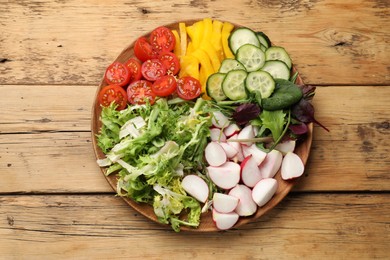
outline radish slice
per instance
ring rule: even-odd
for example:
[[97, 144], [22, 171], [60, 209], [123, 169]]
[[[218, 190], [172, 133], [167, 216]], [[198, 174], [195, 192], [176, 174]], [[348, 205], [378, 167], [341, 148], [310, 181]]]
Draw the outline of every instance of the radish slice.
[[238, 214], [234, 212], [226, 213], [221, 213], [213, 209], [212, 213], [212, 217], [215, 223], [216, 227], [220, 230], [226, 230], [232, 228], [237, 222], [239, 218], [239, 216]]
[[213, 208], [217, 210], [218, 212], [223, 213], [228, 213], [234, 211], [238, 204], [239, 200], [239, 199], [233, 196], [226, 194], [216, 192], [213, 196]]
[[241, 179], [243, 183], [247, 186], [251, 188], [255, 186], [262, 178], [262, 176], [256, 161], [252, 155], [248, 156], [248, 158], [247, 156], [241, 164]]
[[225, 152], [228, 158], [231, 159], [235, 156], [237, 155], [238, 151], [232, 146], [230, 144], [221, 142], [222, 143], [218, 143], [221, 145]]
[[205, 203], [209, 195], [209, 188], [206, 182], [200, 177], [196, 175], [188, 175], [183, 178], [183, 179], [181, 184], [184, 190], [193, 197], [199, 201], [203, 203]]
[[[252, 125], [248, 125], [242, 129], [239, 133], [237, 139], [251, 139], [255, 137]], [[248, 146], [252, 145], [252, 142], [240, 142], [243, 144]]]
[[279, 151], [284, 155], [285, 155], [289, 152], [293, 152], [295, 148], [296, 144], [296, 141], [294, 140], [291, 140], [287, 141], [280, 143], [275, 146], [275, 149]]
[[238, 134], [236, 134], [227, 139], [228, 144], [235, 148], [237, 150], [237, 154], [236, 155], [233, 159], [238, 162], [242, 162], [244, 159], [244, 157], [242, 153], [242, 150], [240, 142], [232, 141], [229, 142], [229, 140], [234, 140], [238, 139]]
[[215, 111], [211, 114], [213, 114], [212, 119], [212, 124], [216, 127], [221, 129], [228, 126], [230, 122], [228, 118], [222, 112], [218, 111]]
[[265, 205], [272, 197], [276, 192], [277, 190], [278, 184], [276, 180], [272, 178], [266, 178], [268, 179], [263, 179], [256, 184], [252, 191], [252, 198], [259, 207], [261, 207]]
[[250, 145], [252, 146], [248, 146], [242, 145], [242, 152], [245, 158], [246, 157], [251, 155], [253, 156], [255, 160], [257, 165], [259, 165], [263, 162], [267, 155], [267, 153], [263, 151], [254, 144]]
[[224, 164], [218, 167], [212, 166], [207, 167], [207, 169], [208, 175], [215, 185], [223, 189], [230, 189], [237, 185], [240, 180], [240, 165], [236, 163], [228, 161]]
[[234, 188], [230, 190], [229, 195], [237, 197], [239, 200], [239, 202], [235, 210], [236, 213], [241, 216], [248, 216], [252, 215], [256, 212], [257, 208], [257, 204], [254, 201], [252, 197], [252, 192], [250, 188], [245, 185], [239, 184], [237, 184]]
[[304, 170], [304, 165], [300, 157], [296, 154], [292, 152], [288, 152], [284, 157], [282, 163], [281, 169], [281, 173], [282, 179], [287, 180], [297, 178], [301, 176], [303, 174]]
[[205, 149], [205, 158], [209, 165], [214, 166], [219, 166], [225, 163], [227, 159], [227, 155], [226, 155], [225, 151], [220, 144], [214, 141], [209, 143], [208, 143]]
[[266, 157], [259, 167], [263, 178], [273, 178], [281, 167], [283, 156], [281, 152], [277, 150], [274, 149], [267, 154]]
[[230, 137], [234, 135], [234, 134], [238, 134], [240, 132], [240, 128], [237, 124], [233, 123], [234, 124], [231, 124], [224, 129], [224, 133], [226, 137]]
[[210, 139], [213, 141], [220, 142], [224, 142], [226, 141], [226, 137], [223, 131], [220, 130], [222, 129], [217, 128], [214, 128], [210, 129]]

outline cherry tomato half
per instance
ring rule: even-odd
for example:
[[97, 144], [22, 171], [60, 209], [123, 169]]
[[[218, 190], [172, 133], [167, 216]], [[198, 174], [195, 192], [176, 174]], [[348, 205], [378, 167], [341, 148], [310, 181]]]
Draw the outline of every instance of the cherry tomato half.
[[186, 76], [181, 78], [177, 81], [177, 93], [179, 97], [186, 100], [190, 100], [199, 97], [201, 93], [201, 86], [200, 81], [190, 76]]
[[134, 104], [145, 104], [147, 99], [148, 100], [150, 104], [154, 104], [156, 96], [152, 90], [152, 83], [148, 81], [144, 80], [137, 80], [130, 84], [127, 89], [127, 95], [129, 103]]
[[180, 68], [180, 63], [178, 58], [173, 52], [169, 52], [165, 51], [160, 54], [158, 58], [163, 64], [166, 67], [168, 75], [169, 74], [175, 75], [179, 72]]
[[109, 106], [114, 101], [117, 105], [117, 110], [121, 110], [125, 108], [126, 108], [127, 102], [127, 95], [125, 90], [121, 87], [117, 85], [108, 85], [101, 89], [98, 96], [98, 102], [103, 106]]
[[175, 77], [171, 75], [166, 75], [161, 77], [154, 82], [152, 86], [152, 91], [158, 96], [159, 96], [163, 97], [168, 96], [174, 92], [176, 90], [177, 84]]
[[134, 53], [137, 58], [141, 61], [143, 62], [149, 59], [152, 59], [157, 57], [157, 53], [154, 49], [153, 51], [152, 45], [151, 45], [146, 37], [141, 37], [136, 40], [134, 47]]
[[130, 80], [129, 82], [131, 83], [137, 80], [140, 80], [142, 76], [141, 69], [141, 64], [138, 60], [134, 58], [130, 58], [125, 64], [125, 65], [128, 69], [130, 71], [131, 77], [130, 75]]
[[154, 81], [163, 76], [166, 74], [166, 69], [162, 63], [157, 59], [152, 59], [144, 62], [141, 67], [141, 71], [144, 78], [150, 81]]
[[158, 53], [160, 53], [164, 51], [171, 51], [174, 49], [176, 42], [175, 37], [171, 30], [166, 27], [162, 26], [160, 26], [153, 30], [150, 35], [149, 40], [150, 43], [153, 49], [154, 50]]
[[105, 76], [105, 81], [110, 85], [115, 85], [122, 86], [122, 87], [128, 84], [130, 79], [130, 73], [126, 66], [123, 64], [119, 62], [114, 62], [106, 69]]

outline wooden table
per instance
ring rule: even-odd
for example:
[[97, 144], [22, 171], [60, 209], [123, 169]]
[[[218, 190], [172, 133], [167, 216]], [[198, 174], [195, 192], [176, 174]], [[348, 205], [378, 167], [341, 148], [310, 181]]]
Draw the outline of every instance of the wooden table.
[[[86, 0], [52, 1], [0, 1], [0, 255], [0, 259], [59, 259], [63, 258], [92, 259], [132, 258], [173, 259], [291, 259], [295, 258], [324, 259], [369, 259], [390, 257], [390, 140], [390, 5], [388, 1], [272, 1], [99, 1]], [[315, 125], [312, 150], [305, 174], [289, 195], [271, 212], [257, 221], [236, 230], [214, 233], [174, 233], [170, 228], [156, 224], [139, 215], [114, 193], [96, 164], [91, 141], [91, 111], [95, 92], [106, 66], [128, 45], [140, 35], [158, 26], [179, 20], [200, 19], [205, 17], [226, 20], [266, 32], [274, 42], [287, 49], [306, 83], [318, 86], [314, 102], [317, 118], [329, 128], [330, 133]]]

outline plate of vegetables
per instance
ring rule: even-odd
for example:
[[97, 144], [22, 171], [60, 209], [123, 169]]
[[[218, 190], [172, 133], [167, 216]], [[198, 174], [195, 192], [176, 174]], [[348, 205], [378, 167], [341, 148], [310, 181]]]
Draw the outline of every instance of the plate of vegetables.
[[272, 43], [264, 32], [222, 21], [206, 18], [198, 21], [184, 21], [161, 26], [139, 37], [121, 52], [115, 61], [108, 65], [96, 94], [92, 115], [93, 144], [97, 162], [110, 185], [132, 208], [151, 220], [171, 227], [177, 232], [181, 230], [208, 232], [238, 228], [257, 219], [273, 208], [287, 195], [304, 171], [311, 147], [314, 116], [314, 109], [311, 103], [316, 88], [304, 84], [285, 49]]

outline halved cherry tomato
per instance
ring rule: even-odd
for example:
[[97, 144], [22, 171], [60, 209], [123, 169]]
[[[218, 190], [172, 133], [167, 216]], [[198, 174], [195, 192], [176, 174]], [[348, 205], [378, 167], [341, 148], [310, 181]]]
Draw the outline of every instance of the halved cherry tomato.
[[108, 85], [101, 89], [98, 96], [99, 105], [100, 104], [103, 106], [109, 106], [114, 101], [117, 105], [117, 110], [121, 110], [125, 108], [126, 108], [127, 102], [127, 96], [126, 92], [121, 86], [115, 85]]
[[175, 77], [171, 75], [166, 75], [161, 77], [154, 82], [152, 86], [152, 91], [158, 96], [159, 96], [163, 97], [168, 96], [174, 92], [176, 90], [177, 84]]
[[150, 81], [154, 81], [163, 76], [166, 74], [166, 69], [164, 65], [157, 59], [152, 59], [144, 62], [141, 67], [141, 71], [144, 78]]
[[130, 58], [125, 64], [125, 65], [128, 69], [130, 71], [131, 77], [130, 75], [130, 80], [129, 82], [131, 83], [137, 80], [141, 79], [142, 75], [141, 70], [141, 64], [138, 60], [134, 58]]
[[148, 81], [144, 80], [137, 80], [130, 84], [127, 89], [127, 95], [129, 103], [134, 104], [145, 104], [148, 99], [150, 104], [154, 104], [156, 95], [155, 94], [152, 90], [152, 83]]
[[163, 64], [166, 67], [168, 75], [169, 74], [175, 75], [179, 72], [180, 68], [180, 63], [178, 57], [172, 52], [164, 51], [166, 52], [162, 52], [158, 57], [158, 58]]
[[153, 49], [154, 50], [158, 53], [160, 53], [164, 51], [171, 51], [174, 49], [176, 42], [175, 37], [171, 30], [166, 27], [162, 26], [160, 26], [153, 30], [150, 35], [149, 40], [150, 43]]
[[186, 76], [181, 78], [177, 81], [177, 93], [179, 97], [186, 100], [190, 100], [199, 97], [201, 93], [201, 86], [200, 81], [190, 76]]
[[146, 37], [139, 37], [135, 43], [134, 48], [134, 53], [137, 58], [141, 61], [143, 62], [149, 59], [151, 59], [156, 58], [158, 54], [157, 53], [153, 48]]
[[114, 62], [106, 69], [105, 76], [105, 80], [108, 84], [112, 85], [112, 84], [120, 86], [124, 86], [128, 84], [130, 79], [130, 73], [126, 66], [123, 64], [119, 62]]

